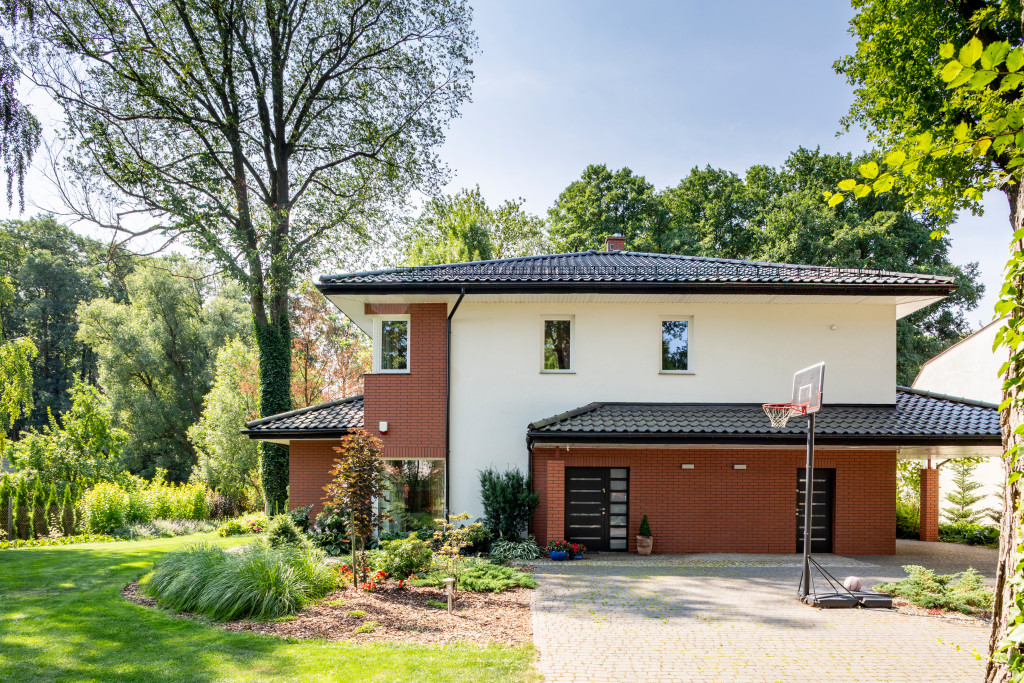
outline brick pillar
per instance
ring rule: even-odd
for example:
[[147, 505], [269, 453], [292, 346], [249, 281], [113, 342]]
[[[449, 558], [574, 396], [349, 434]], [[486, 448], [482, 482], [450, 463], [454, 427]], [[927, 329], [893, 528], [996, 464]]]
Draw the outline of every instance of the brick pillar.
[[920, 469], [920, 527], [919, 540], [924, 541], [938, 541], [939, 509], [939, 469]]
[[560, 540], [565, 537], [565, 520], [564, 516], [565, 506], [565, 464], [563, 460], [553, 459], [547, 463], [547, 528], [546, 537], [548, 541]]

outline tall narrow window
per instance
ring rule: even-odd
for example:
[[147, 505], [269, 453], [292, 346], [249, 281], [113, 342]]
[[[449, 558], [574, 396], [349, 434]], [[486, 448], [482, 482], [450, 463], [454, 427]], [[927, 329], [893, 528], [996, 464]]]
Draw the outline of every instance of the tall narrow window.
[[661, 368], [663, 372], [686, 372], [690, 370], [689, 355], [689, 320], [662, 320], [662, 363]]
[[572, 369], [571, 364], [572, 358], [571, 349], [572, 323], [571, 319], [544, 320], [544, 347], [543, 370], [548, 371], [568, 371]]
[[405, 319], [393, 319], [391, 320], [382, 320], [380, 324], [379, 347], [379, 370], [384, 371], [403, 371], [409, 368], [409, 321]]

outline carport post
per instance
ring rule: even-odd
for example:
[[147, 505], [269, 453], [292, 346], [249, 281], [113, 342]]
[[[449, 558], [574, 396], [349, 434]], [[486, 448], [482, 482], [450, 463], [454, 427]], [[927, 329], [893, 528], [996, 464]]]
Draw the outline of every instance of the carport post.
[[813, 482], [814, 441], [815, 421], [815, 412], [808, 413], [805, 482], [804, 519], [804, 534], [802, 572], [798, 597], [802, 600], [810, 593], [810, 575], [809, 558], [811, 537]]

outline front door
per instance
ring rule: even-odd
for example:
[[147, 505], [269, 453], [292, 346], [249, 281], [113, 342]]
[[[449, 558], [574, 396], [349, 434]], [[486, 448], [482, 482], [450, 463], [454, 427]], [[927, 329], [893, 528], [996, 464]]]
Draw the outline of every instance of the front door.
[[629, 468], [565, 468], [565, 540], [584, 544], [589, 551], [628, 551], [628, 506]]
[[[833, 506], [833, 497], [835, 478], [835, 468], [814, 468], [813, 473], [812, 511], [811, 524], [811, 553], [832, 553]], [[803, 553], [804, 511], [806, 484], [805, 468], [798, 468], [797, 475], [796, 553]]]

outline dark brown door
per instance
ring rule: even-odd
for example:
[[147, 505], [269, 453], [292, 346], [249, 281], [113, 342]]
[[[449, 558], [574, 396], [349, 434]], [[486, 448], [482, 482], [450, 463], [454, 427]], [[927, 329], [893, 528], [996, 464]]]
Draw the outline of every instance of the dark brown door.
[[628, 551], [628, 524], [629, 468], [566, 468], [565, 483], [565, 535], [567, 540], [584, 544], [591, 551]]
[[[832, 540], [833, 524], [833, 509], [835, 474], [835, 468], [814, 468], [813, 473], [814, 484], [813, 489], [811, 527], [811, 553], [831, 553], [833, 546]], [[806, 485], [805, 468], [799, 468], [797, 472], [796, 538], [796, 552], [803, 553], [804, 512]]]

